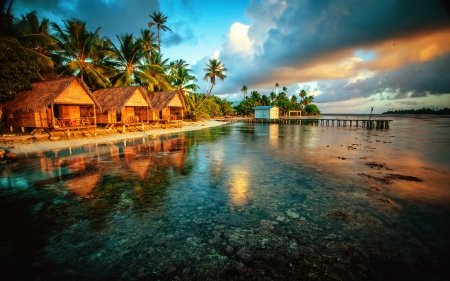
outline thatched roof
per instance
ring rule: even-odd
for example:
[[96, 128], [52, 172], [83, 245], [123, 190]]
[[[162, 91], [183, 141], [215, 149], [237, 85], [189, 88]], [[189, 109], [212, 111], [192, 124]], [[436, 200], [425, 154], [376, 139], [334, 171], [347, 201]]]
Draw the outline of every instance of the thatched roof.
[[177, 91], [171, 91], [169, 92], [155, 92], [149, 93], [150, 102], [154, 110], [161, 110], [167, 107], [172, 100], [177, 96], [178, 96], [181, 101], [183, 109], [185, 109], [185, 105], [184, 98], [181, 92]]
[[14, 99], [5, 103], [5, 105], [9, 111], [37, 111], [43, 108], [47, 108], [55, 100], [75, 79], [98, 107], [98, 104], [95, 98], [87, 86], [80, 78], [73, 76], [68, 77], [62, 78], [33, 83], [32, 86], [32, 90], [23, 91], [18, 93]]
[[112, 88], [102, 89], [98, 90], [93, 93], [95, 97], [99, 103], [102, 110], [102, 112], [106, 112], [113, 111], [120, 112], [123, 107], [128, 101], [135, 92], [136, 90], [140, 91], [143, 97], [147, 102], [151, 109], [151, 104], [146, 91], [142, 86], [135, 86], [133, 87]]

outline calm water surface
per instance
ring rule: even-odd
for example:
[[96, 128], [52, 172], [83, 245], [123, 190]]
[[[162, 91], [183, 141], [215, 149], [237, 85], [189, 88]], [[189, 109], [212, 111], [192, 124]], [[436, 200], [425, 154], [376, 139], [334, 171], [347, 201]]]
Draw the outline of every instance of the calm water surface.
[[[2, 276], [12, 280], [286, 280], [447, 280], [450, 261], [450, 151], [450, 118], [423, 117], [395, 117], [390, 129], [371, 131], [361, 128], [238, 123], [199, 131], [136, 139], [51, 151], [24, 156], [18, 161], [1, 165], [0, 194], [0, 267]], [[338, 116], [342, 118], [357, 118], [353, 116]]]

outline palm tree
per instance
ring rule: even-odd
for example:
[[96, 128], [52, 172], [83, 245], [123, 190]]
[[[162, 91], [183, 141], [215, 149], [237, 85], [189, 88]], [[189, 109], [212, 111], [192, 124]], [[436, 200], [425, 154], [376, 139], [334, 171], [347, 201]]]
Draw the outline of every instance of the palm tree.
[[15, 0], [6, 0], [2, 2], [0, 18], [0, 37], [14, 37], [15, 33], [15, 19], [14, 14], [12, 8], [14, 1]]
[[200, 88], [199, 86], [193, 83], [191, 83], [197, 81], [196, 77], [190, 74], [192, 70], [182, 67], [181, 67], [177, 69], [177, 71], [173, 85], [184, 92], [186, 91], [184, 90], [196, 91]]
[[269, 97], [265, 95], [262, 95], [261, 100], [262, 105], [268, 106], [271, 105], [271, 101]]
[[272, 103], [275, 101], [277, 96], [276, 96], [275, 92], [271, 92], [270, 95], [270, 99]]
[[287, 93], [288, 91], [287, 87], [283, 86], [285, 87], [282, 88], [283, 92]]
[[257, 91], [252, 91], [250, 94], [252, 99], [259, 105], [261, 104], [261, 96], [259, 92]]
[[149, 61], [146, 57], [146, 64], [151, 65], [159, 66], [159, 68], [152, 68], [148, 69], [148, 74], [156, 79], [156, 83], [148, 84], [148, 90], [153, 91], [169, 91], [175, 88], [170, 83], [175, 80], [175, 75], [170, 74], [170, 70], [168, 62], [169, 62], [169, 59], [164, 59], [162, 54], [152, 49], [151, 54]]
[[303, 103], [305, 107], [311, 103], [311, 101], [309, 97], [305, 97], [303, 101]]
[[275, 94], [278, 95], [278, 93], [279, 83], [276, 83], [275, 86]]
[[149, 15], [149, 16], [153, 21], [148, 23], [148, 25], [150, 28], [154, 25], [156, 25], [158, 32], [158, 51], [161, 52], [160, 46], [161, 42], [160, 37], [160, 30], [167, 31], [167, 30], [172, 31], [170, 28], [165, 25], [165, 24], [167, 21], [167, 16], [165, 16], [162, 12], [158, 12], [154, 11], [152, 15]]
[[248, 89], [249, 88], [245, 85], [244, 84], [241, 90], [240, 89], [241, 93], [245, 94], [244, 95], [244, 99], [245, 99]]
[[169, 66], [169, 73], [172, 75], [177, 75], [177, 72], [180, 70], [178, 69], [186, 68], [190, 65], [185, 61], [181, 59], [178, 60], [170, 61]]
[[300, 93], [301, 101], [300, 103], [303, 103], [303, 99], [307, 96], [307, 93], [306, 92], [303, 88]]
[[120, 65], [115, 71], [115, 75], [110, 79], [114, 87], [137, 85], [140, 85], [150, 90], [154, 90], [154, 85], [160, 84], [160, 80], [151, 73], [154, 72], [163, 72], [164, 70], [162, 67], [156, 64], [149, 63], [145, 60], [150, 49], [146, 50], [141, 38], [135, 39], [132, 34], [126, 34], [122, 36], [117, 36], [120, 46], [116, 47], [112, 42], [112, 49], [114, 52]]
[[17, 40], [22, 44], [22, 49], [30, 55], [38, 64], [41, 70], [49, 70], [54, 67], [54, 63], [51, 57], [56, 45], [56, 41], [50, 36], [49, 29], [49, 20], [45, 18], [40, 22], [36, 14], [36, 10], [25, 15], [22, 15], [20, 20], [16, 23], [17, 33]]
[[157, 44], [154, 42], [156, 41], [155, 34], [151, 31], [147, 29], [143, 29], [145, 30], [141, 30], [141, 35], [140, 42], [145, 52], [146, 51], [147, 52], [147, 56], [149, 56], [151, 55], [151, 51], [155, 50], [157, 48]]
[[94, 63], [94, 58], [101, 53], [111, 53], [111, 50], [107, 50], [103, 48], [105, 39], [101, 39], [99, 35], [100, 26], [94, 33], [87, 31], [85, 22], [83, 22], [78, 19], [64, 20], [64, 30], [55, 23], [50, 24], [56, 32], [55, 37], [57, 41], [59, 49], [58, 54], [62, 66], [61, 67], [62, 71], [58, 76], [79, 75], [82, 81], [86, 77], [96, 85], [106, 88], [109, 83], [107, 79], [103, 74], [100, 67]]
[[209, 79], [211, 82], [211, 87], [209, 91], [209, 93], [207, 89], [206, 97], [200, 104], [197, 108], [198, 109], [201, 105], [211, 93], [216, 81], [216, 77], [223, 81], [223, 80], [228, 77], [224, 74], [227, 70], [224, 65], [220, 60], [214, 59], [210, 59], [208, 64], [207, 62], [206, 65], [208, 67], [204, 69], [206, 72], [204, 79], [208, 82]]

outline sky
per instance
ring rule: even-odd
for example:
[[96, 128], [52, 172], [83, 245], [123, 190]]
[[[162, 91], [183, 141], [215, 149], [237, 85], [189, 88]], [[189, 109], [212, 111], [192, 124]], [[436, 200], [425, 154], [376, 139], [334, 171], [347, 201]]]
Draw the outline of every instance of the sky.
[[369, 113], [373, 106], [373, 113], [381, 113], [390, 109], [416, 109], [424, 107], [439, 108], [450, 107], [450, 13], [448, 1], [442, 0], [320, 0], [102, 0], [15, 0], [13, 9], [17, 16], [35, 10], [40, 18], [45, 17], [61, 25], [61, 20], [77, 18], [87, 23], [87, 28], [92, 31], [101, 26], [100, 35], [113, 39], [128, 32], [139, 37], [141, 29], [148, 28], [152, 11], [160, 11], [168, 17], [167, 25], [172, 31], [162, 32], [161, 49], [164, 57], [173, 60], [182, 59], [188, 62], [198, 80], [201, 92], [205, 92], [206, 83], [203, 79], [207, 62], [212, 58], [217, 58], [225, 65], [227, 78], [223, 81], [217, 80], [212, 93], [230, 101], [239, 101], [244, 97], [240, 90], [244, 84], [252, 91], [267, 95], [274, 91], [276, 83], [288, 89], [288, 96], [297, 95], [303, 89], [315, 97], [314, 102], [323, 113]]

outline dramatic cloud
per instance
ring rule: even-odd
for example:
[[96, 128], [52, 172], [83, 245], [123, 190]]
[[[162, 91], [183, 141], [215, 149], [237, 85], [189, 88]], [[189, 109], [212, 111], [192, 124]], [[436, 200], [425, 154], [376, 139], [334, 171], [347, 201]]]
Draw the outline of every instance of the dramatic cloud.
[[[218, 84], [215, 89], [216, 94], [236, 94], [244, 84], [255, 90], [267, 95], [276, 82], [291, 89], [298, 89], [298, 83], [318, 81], [318, 91], [323, 93], [316, 98], [322, 102], [343, 101], [358, 98], [367, 98], [377, 94], [379, 99], [411, 97], [450, 93], [447, 83], [438, 80], [433, 71], [437, 71], [447, 77], [444, 66], [439, 60], [447, 60], [447, 56], [450, 52], [450, 19], [440, 1], [356, 1], [284, 1], [262, 0], [251, 1], [246, 11], [251, 23], [247, 27], [247, 32], [238, 37], [233, 31], [233, 27], [242, 26], [239, 22], [232, 26], [220, 51], [220, 59], [225, 63], [229, 71], [229, 77], [226, 83]], [[357, 52], [374, 54], [370, 59], [358, 57]], [[416, 81], [408, 84], [408, 79]], [[205, 59], [200, 62], [204, 66]], [[389, 95], [381, 93], [388, 91]]]
[[327, 102], [346, 101], [357, 98], [363, 97], [368, 98], [374, 95], [381, 94], [386, 95], [385, 99], [399, 99], [421, 97], [425, 97], [429, 95], [437, 95], [449, 93], [450, 85], [450, 73], [449, 69], [450, 61], [450, 54], [443, 57], [436, 58], [436, 60], [423, 63], [412, 63], [391, 71], [379, 71], [373, 76], [352, 81], [348, 79], [327, 80], [318, 82], [318, 87], [322, 94], [318, 95], [315, 100], [317, 102]]

